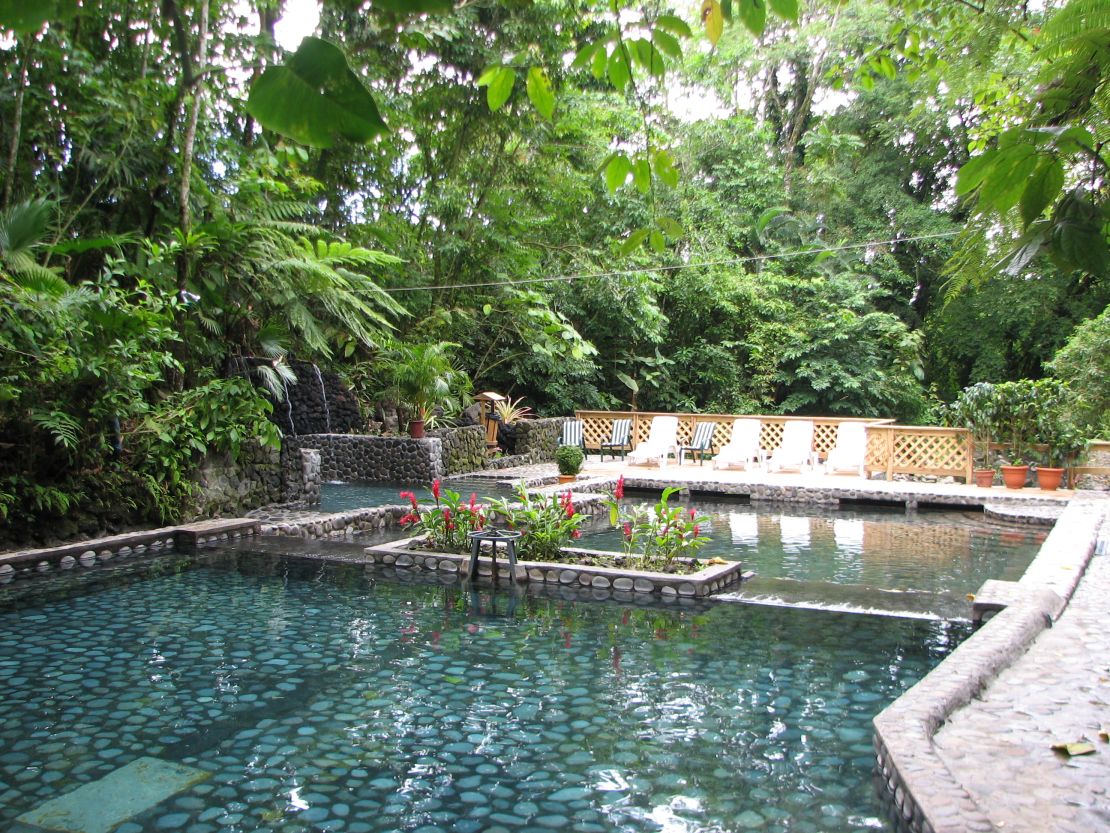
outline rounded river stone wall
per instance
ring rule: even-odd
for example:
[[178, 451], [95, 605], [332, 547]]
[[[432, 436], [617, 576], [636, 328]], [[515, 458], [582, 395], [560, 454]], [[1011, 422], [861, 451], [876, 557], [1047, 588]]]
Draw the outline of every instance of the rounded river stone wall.
[[381, 481], [403, 483], [427, 483], [444, 475], [442, 441], [437, 437], [414, 439], [406, 437], [381, 437], [358, 435], [318, 434], [284, 438], [282, 453], [283, 482], [287, 484], [286, 495], [295, 492], [302, 478], [302, 448], [319, 450], [320, 462], [319, 478], [323, 481], [368, 482]]
[[441, 429], [431, 432], [430, 436], [437, 437], [441, 442], [442, 464], [444, 474], [451, 475], [480, 470], [486, 467], [486, 444], [484, 430], [478, 424], [464, 427]]

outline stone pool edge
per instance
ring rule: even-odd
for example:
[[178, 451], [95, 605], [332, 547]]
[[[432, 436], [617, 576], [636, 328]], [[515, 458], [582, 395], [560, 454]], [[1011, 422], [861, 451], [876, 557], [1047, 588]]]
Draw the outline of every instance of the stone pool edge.
[[894, 813], [904, 828], [914, 833], [960, 833], [998, 830], [960, 781], [958, 772], [953, 772], [935, 751], [933, 738], [947, 719], [981, 692], [999, 673], [1019, 659], [1036, 637], [1063, 613], [1095, 550], [1100, 529], [1107, 520], [1107, 501], [1077, 498], [1070, 501], [1032, 563], [1016, 584], [1014, 602], [988, 621], [919, 682], [873, 719], [875, 749], [879, 773]]
[[69, 570], [78, 566], [89, 568], [118, 557], [173, 551], [182, 548], [193, 548], [252, 537], [261, 534], [261, 525], [257, 520], [249, 518], [215, 519], [122, 534], [52, 547], [22, 550], [0, 553], [0, 584], [54, 570]]
[[[600, 566], [518, 560], [515, 582], [531, 585], [561, 586], [666, 597], [706, 598], [740, 582], [743, 568], [741, 561], [710, 565], [694, 573], [680, 575]], [[375, 564], [418, 571], [438, 572], [459, 577], [468, 567], [470, 556], [417, 549], [422, 539], [414, 538], [366, 547], [363, 553]], [[492, 577], [493, 564], [488, 557], [479, 557], [478, 574], [480, 578]], [[569, 552], [591, 555], [620, 555], [616, 553], [567, 547]], [[503, 561], [499, 568], [508, 577], [509, 565]]]

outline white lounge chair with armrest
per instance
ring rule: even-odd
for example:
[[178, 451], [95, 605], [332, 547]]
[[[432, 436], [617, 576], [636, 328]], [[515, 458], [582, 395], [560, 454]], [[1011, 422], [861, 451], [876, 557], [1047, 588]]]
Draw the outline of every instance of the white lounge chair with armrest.
[[752, 462], [764, 463], [765, 454], [760, 445], [761, 423], [759, 419], [745, 418], [733, 420], [730, 439], [720, 450], [714, 459], [714, 467], [719, 468], [726, 468], [730, 466], [743, 464], [747, 469]]
[[867, 446], [866, 424], [858, 422], [843, 422], [838, 425], [835, 443], [829, 454], [825, 464], [826, 473], [834, 473], [840, 471], [856, 471], [860, 477], [866, 477], [865, 468], [865, 462]]
[[785, 423], [781, 444], [772, 452], [769, 462], [769, 469], [774, 472], [785, 468], [801, 470], [808, 466], [813, 465], [815, 456], [812, 448], [814, 428], [814, 423], [809, 420], [792, 420]]
[[634, 450], [628, 454], [627, 460], [631, 463], [648, 463], [657, 460], [659, 467], [665, 467], [669, 454], [678, 454], [678, 442], [677, 438], [678, 420], [677, 416], [657, 416], [652, 419], [648, 438], [643, 442], [637, 444]]

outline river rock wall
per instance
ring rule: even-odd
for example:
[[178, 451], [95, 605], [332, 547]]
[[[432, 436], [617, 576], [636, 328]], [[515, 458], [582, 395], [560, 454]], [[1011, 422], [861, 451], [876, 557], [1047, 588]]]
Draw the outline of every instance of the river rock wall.
[[273, 401], [273, 411], [270, 418], [286, 435], [325, 434], [329, 433], [344, 434], [366, 431], [366, 422], [361, 413], [357, 399], [338, 374], [322, 370], [312, 363], [294, 362], [289, 365], [296, 376], [296, 383], [286, 385], [286, 397], [281, 401]]

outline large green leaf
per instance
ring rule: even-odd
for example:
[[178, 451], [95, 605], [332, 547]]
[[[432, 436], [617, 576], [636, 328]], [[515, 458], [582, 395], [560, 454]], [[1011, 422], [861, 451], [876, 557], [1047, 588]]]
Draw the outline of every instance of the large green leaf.
[[679, 17], [669, 14], [663, 14], [658, 17], [655, 22], [656, 27], [663, 29], [678, 37], [692, 38], [692, 31], [687, 23]]
[[995, 163], [997, 154], [997, 150], [991, 149], [978, 156], [971, 159], [961, 167], [958, 173], [956, 188], [956, 195], [963, 196], [971, 192], [982, 183], [983, 179], [989, 174]]
[[1020, 199], [1020, 207], [1023, 220], [1026, 226], [1034, 222], [1056, 198], [1064, 185], [1064, 172], [1061, 163], [1055, 158], [1049, 157], [1044, 159], [1026, 183]]
[[611, 193], [615, 193], [617, 189], [623, 185], [632, 169], [632, 164], [628, 157], [622, 154], [618, 154], [611, 159], [605, 169], [605, 178], [608, 189]]
[[799, 8], [797, 0], [770, 0], [770, 7], [779, 16], [792, 21], [797, 22], [799, 15]]
[[631, 70], [627, 48], [622, 44], [618, 44], [617, 47], [609, 57], [608, 64], [608, 73], [610, 81], [617, 90], [623, 92], [631, 79]]
[[738, 0], [736, 11], [744, 25], [755, 35], [761, 35], [765, 29], [767, 8], [765, 0]]
[[477, 82], [478, 86], [487, 86], [487, 102], [490, 110], [495, 111], [505, 104], [511, 94], [515, 81], [515, 73], [510, 67], [496, 66], [486, 70]]
[[531, 102], [545, 119], [551, 120], [554, 114], [555, 98], [550, 81], [545, 71], [539, 67], [531, 67], [528, 73], [526, 83], [526, 91]]
[[45, 23], [71, 17], [77, 10], [77, 0], [0, 0], [0, 30], [9, 29], [19, 33], [31, 33], [39, 31]]
[[307, 37], [285, 65], [268, 68], [252, 86], [247, 105], [248, 112], [264, 127], [303, 144], [316, 147], [331, 147], [340, 139], [365, 143], [388, 130], [370, 93], [350, 68], [343, 53], [333, 44], [315, 37]]

